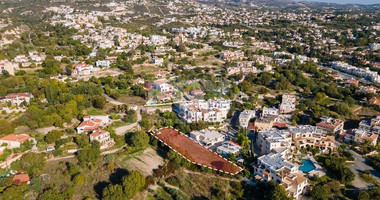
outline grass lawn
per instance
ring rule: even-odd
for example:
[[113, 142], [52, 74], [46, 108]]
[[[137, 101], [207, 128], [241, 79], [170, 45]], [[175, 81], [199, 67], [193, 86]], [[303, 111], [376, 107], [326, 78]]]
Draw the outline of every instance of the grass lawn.
[[148, 200], [153, 200], [160, 199], [171, 200], [173, 199], [170, 194], [165, 191], [162, 187], [158, 187], [155, 191], [150, 192], [145, 199]]
[[109, 128], [115, 129], [115, 128], [123, 126], [130, 124], [132, 123], [128, 123], [124, 121], [121, 120], [117, 120], [119, 121], [115, 121], [111, 123], [113, 124], [109, 125]]
[[94, 108], [92, 108], [86, 111], [87, 116], [88, 115], [102, 115], [107, 114], [102, 110]]

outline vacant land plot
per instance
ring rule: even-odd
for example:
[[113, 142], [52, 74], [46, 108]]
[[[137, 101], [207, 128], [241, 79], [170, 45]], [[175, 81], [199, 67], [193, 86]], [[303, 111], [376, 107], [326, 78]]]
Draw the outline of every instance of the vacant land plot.
[[137, 170], [141, 171], [144, 175], [152, 175], [154, 169], [158, 169], [159, 167], [160, 166], [164, 164], [164, 162], [163, 158], [158, 155], [155, 150], [154, 150], [150, 148], [144, 150], [138, 151], [136, 152], [121, 158], [121, 163], [122, 167], [124, 167], [129, 170]]
[[151, 133], [156, 137], [164, 142], [164, 143], [178, 152], [183, 156], [192, 162], [194, 162], [199, 165], [205, 166], [227, 173], [234, 174], [239, 173], [242, 169], [234, 164], [230, 162], [199, 144], [185, 136], [185, 135], [176, 130], [172, 128], [165, 128], [158, 130], [158, 133]]
[[158, 71], [159, 67], [157, 65], [151, 64], [143, 64], [139, 65], [135, 65], [134, 64], [133, 69], [136, 74], [145, 73], [152, 73], [156, 71]]
[[123, 102], [124, 102], [129, 105], [141, 105], [139, 106], [145, 105], [146, 101], [146, 100], [142, 99], [144, 98], [133, 96], [129, 96], [123, 95], [117, 99], [118, 101]]

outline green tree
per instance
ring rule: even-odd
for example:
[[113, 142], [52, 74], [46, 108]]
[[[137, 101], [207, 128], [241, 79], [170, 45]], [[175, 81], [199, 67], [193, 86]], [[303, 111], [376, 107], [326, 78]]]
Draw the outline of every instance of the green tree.
[[100, 150], [100, 146], [99, 142], [95, 141], [92, 144], [85, 146], [82, 150], [78, 151], [77, 158], [79, 162], [84, 163], [95, 163], [99, 160], [101, 151]]
[[235, 140], [238, 143], [242, 146], [245, 147], [249, 147], [250, 141], [247, 135], [246, 136], [243, 132], [239, 132]]
[[365, 191], [359, 191], [357, 196], [357, 200], [370, 200], [370, 195]]
[[75, 175], [74, 176], [72, 180], [75, 185], [82, 185], [86, 183], [86, 176], [83, 174], [80, 173]]
[[150, 119], [146, 117], [144, 117], [141, 121], [141, 127], [145, 129], [145, 130], [149, 130], [152, 126], [152, 123]]
[[268, 194], [269, 198], [267, 199], [272, 200], [289, 200], [291, 199], [288, 195], [284, 187], [280, 185], [276, 184], [273, 189], [272, 188], [269, 192], [269, 196]]
[[131, 199], [132, 198], [140, 191], [144, 188], [145, 184], [145, 178], [139, 171], [133, 170], [127, 175], [122, 178], [122, 183], [124, 194], [125, 194], [127, 198]]
[[97, 96], [94, 96], [92, 101], [93, 107], [101, 109], [103, 109], [107, 101], [106, 100], [103, 96], [99, 95], [95, 95]]
[[0, 194], [0, 199], [12, 200], [16, 200], [25, 199], [25, 196], [28, 190], [28, 186], [27, 184], [23, 184], [20, 186], [14, 185], [7, 188]]
[[0, 134], [1, 136], [4, 135], [10, 134], [14, 132], [14, 128], [11, 122], [8, 121], [10, 120], [0, 120]]
[[109, 185], [103, 189], [102, 194], [102, 200], [125, 200], [126, 198], [123, 192], [123, 187], [117, 184], [115, 185]]
[[62, 132], [58, 130], [53, 130], [46, 135], [45, 136], [44, 138], [45, 142], [49, 144], [54, 143], [63, 136], [63, 132]]
[[77, 136], [76, 134], [75, 140], [74, 140], [76, 144], [78, 144], [79, 147], [82, 148], [90, 144], [89, 141], [89, 136], [85, 134], [78, 134]]
[[133, 132], [130, 138], [130, 142], [131, 146], [138, 148], [143, 148], [147, 146], [148, 146], [149, 142], [150, 139], [148, 134], [145, 132], [143, 131]]
[[355, 174], [351, 171], [352, 170], [346, 167], [343, 167], [343, 169], [339, 170], [341, 175], [341, 182], [345, 183], [349, 183], [353, 181], [355, 178]]
[[270, 74], [267, 72], [263, 72], [263, 74], [262, 72], [258, 78], [258, 84], [266, 86], [269, 86], [271, 82], [272, 78], [271, 74]]
[[329, 196], [327, 188], [317, 185], [319, 186], [315, 186], [311, 192], [311, 198], [314, 200], [326, 200], [330, 197]]
[[46, 160], [45, 155], [37, 153], [29, 152], [21, 156], [20, 160], [16, 161], [11, 164], [11, 168], [17, 170], [24, 170], [30, 175], [33, 177], [39, 175], [44, 167], [45, 165]]

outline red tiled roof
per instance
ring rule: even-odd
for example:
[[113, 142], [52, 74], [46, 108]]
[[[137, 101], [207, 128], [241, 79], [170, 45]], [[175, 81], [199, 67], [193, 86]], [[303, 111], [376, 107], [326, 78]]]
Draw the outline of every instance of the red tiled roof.
[[14, 176], [12, 180], [12, 183], [17, 184], [19, 186], [23, 183], [31, 181], [30, 180], [30, 179], [28, 175], [29, 174], [18, 174]]
[[91, 137], [96, 137], [102, 134], [108, 133], [107, 132], [107, 131], [100, 129], [95, 130], [93, 133], [90, 134]]
[[17, 135], [15, 134], [10, 134], [1, 138], [0, 139], [0, 140], [11, 141], [18, 142], [22, 143], [30, 139], [31, 139], [33, 138], [29, 136], [24, 134]]
[[32, 95], [28, 93], [11, 93], [7, 95], [6, 94], [6, 98], [10, 98], [25, 97], [31, 97]]
[[286, 127], [286, 123], [275, 122], [274, 121], [273, 126], [276, 126], [280, 128], [285, 128]]
[[333, 125], [328, 124], [321, 122], [320, 122], [315, 125], [328, 128], [334, 129], [336, 127]]

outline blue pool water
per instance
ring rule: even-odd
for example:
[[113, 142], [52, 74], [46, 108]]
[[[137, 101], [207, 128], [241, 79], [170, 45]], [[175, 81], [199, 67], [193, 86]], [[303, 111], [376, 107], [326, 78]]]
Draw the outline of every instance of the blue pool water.
[[307, 173], [315, 169], [316, 168], [312, 161], [309, 159], [303, 159], [302, 161], [303, 165], [299, 167], [300, 170], [306, 173]]

